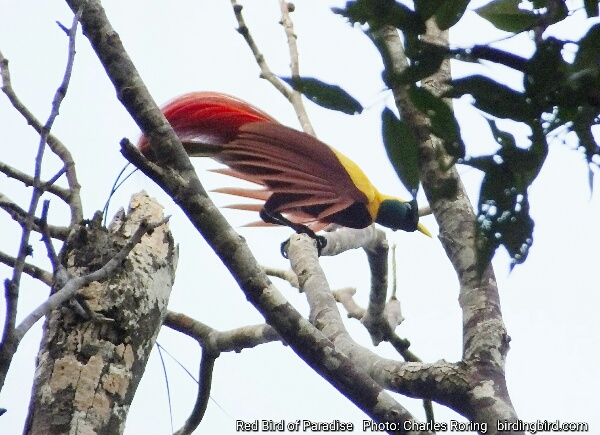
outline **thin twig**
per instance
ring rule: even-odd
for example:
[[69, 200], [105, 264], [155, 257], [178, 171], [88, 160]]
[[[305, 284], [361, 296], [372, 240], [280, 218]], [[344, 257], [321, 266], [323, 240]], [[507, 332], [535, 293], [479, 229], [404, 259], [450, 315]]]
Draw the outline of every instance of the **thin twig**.
[[212, 354], [203, 347], [199, 373], [199, 378], [197, 398], [193, 408], [183, 427], [176, 432], [175, 435], [185, 435], [192, 434], [200, 424], [205, 414], [208, 404], [212, 383], [212, 377], [215, 361], [219, 354]]
[[237, 31], [242, 35], [252, 52], [261, 71], [260, 77], [268, 81], [287, 99], [291, 101], [293, 91], [288, 87], [274, 74], [273, 74], [266, 61], [255, 42], [245, 22], [242, 12], [243, 6], [238, 4], [236, 0], [231, 0], [231, 2], [236, 19], [238, 23], [238, 27]]
[[[292, 105], [296, 113], [303, 130], [309, 134], [316, 136], [311, 124], [302, 102], [301, 94], [289, 87], [272, 72], [267, 63], [264, 56], [260, 51], [250, 32], [245, 22], [242, 12], [243, 6], [238, 4], [236, 0], [231, 0], [232, 5], [238, 25], [237, 31], [243, 36], [253, 54], [258, 65], [261, 71], [260, 77], [266, 80], [274, 86]], [[288, 6], [284, 3], [282, 6], [282, 22], [287, 34], [290, 30], [292, 36], [288, 36], [288, 45], [291, 38], [295, 46], [295, 37], [289, 16]], [[290, 46], [292, 57], [291, 63], [293, 67], [292, 75], [299, 75], [298, 68], [298, 60], [297, 49], [294, 49]]]
[[[62, 161], [64, 165], [70, 193], [68, 199], [71, 212], [71, 225], [83, 219], [83, 210], [80, 195], [80, 185], [77, 179], [74, 161], [69, 151], [60, 140], [50, 133], [49, 129], [38, 120], [35, 116], [21, 101], [17, 96], [12, 86], [8, 64], [8, 60], [0, 53], [0, 76], [2, 80], [2, 90], [8, 98], [14, 108], [19, 112], [38, 134], [45, 136], [48, 145], [54, 154], [56, 154]], [[75, 53], [74, 46], [74, 40], [76, 33], [77, 16], [76, 14], [69, 41], [69, 54], [67, 68], [72, 65]]]
[[[6, 211], [10, 215], [13, 220], [23, 226], [26, 224], [27, 212], [6, 196], [0, 193], [0, 208]], [[48, 230], [51, 237], [58, 240], [66, 240], [70, 230], [69, 227], [67, 227], [48, 225]], [[32, 230], [41, 233], [40, 225], [41, 223], [40, 218], [34, 217]]]
[[[284, 29], [287, 39], [290, 55], [290, 67], [292, 78], [300, 77], [299, 56], [297, 45], [297, 36], [294, 30], [292, 21], [290, 15], [290, 5], [284, 0], [279, 0], [282, 17], [281, 22]], [[301, 93], [296, 90], [292, 91], [289, 99], [296, 112], [299, 121], [304, 131], [309, 134], [316, 137], [316, 134], [304, 106]]]
[[299, 287], [298, 281], [298, 277], [294, 274], [292, 270], [288, 269], [287, 270], [274, 268], [269, 266], [262, 266], [265, 273], [269, 276], [279, 278], [289, 283], [293, 287], [298, 289]]
[[[51, 286], [53, 282], [53, 274], [50, 272], [29, 263], [25, 263], [24, 266], [23, 272], [35, 279], [36, 279], [49, 286]], [[12, 268], [16, 263], [16, 258], [9, 255], [1, 251], [0, 252], [0, 262]]]
[[[21, 171], [5, 163], [0, 161], [0, 172], [4, 173], [7, 177], [12, 178], [21, 182], [26, 186], [33, 186], [34, 182], [34, 178], [28, 174]], [[51, 180], [41, 183], [40, 188], [55, 195], [64, 201], [68, 203], [71, 193], [69, 189], [63, 188], [54, 184], [57, 178], [56, 178], [58, 174]], [[66, 168], [63, 168], [60, 173], [61, 176], [66, 171]]]
[[56, 285], [61, 286], [67, 282], [69, 277], [67, 272], [63, 265], [62, 265], [54, 247], [48, 228], [47, 220], [50, 201], [46, 200], [43, 204], [40, 227], [42, 234], [42, 240], [46, 246], [47, 254], [51, 261], [52, 267], [57, 280]]
[[265, 343], [276, 341], [281, 341], [279, 334], [270, 326], [266, 324], [252, 325], [238, 328], [228, 331], [219, 331], [207, 325], [184, 314], [168, 311], [164, 325], [195, 339], [203, 348], [214, 354], [233, 351], [238, 352], [244, 349], [252, 348]]

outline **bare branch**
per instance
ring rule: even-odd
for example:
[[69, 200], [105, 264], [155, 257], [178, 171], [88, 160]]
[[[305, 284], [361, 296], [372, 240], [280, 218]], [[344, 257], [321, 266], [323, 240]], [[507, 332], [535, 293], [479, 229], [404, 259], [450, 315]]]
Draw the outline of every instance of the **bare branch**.
[[252, 52], [261, 71], [260, 77], [268, 81], [287, 99], [291, 101], [293, 91], [284, 84], [270, 69], [263, 55], [256, 44], [245, 22], [242, 12], [243, 6], [238, 4], [236, 0], [231, 0], [231, 2], [236, 19], [238, 23], [238, 27], [237, 31], [242, 35]]
[[[346, 368], [348, 376], [359, 378], [363, 373], [363, 367], [368, 369], [371, 365], [366, 365], [359, 363], [371, 359], [376, 359], [383, 363], [383, 359], [378, 357], [368, 350], [360, 347], [352, 340], [346, 330], [324, 274], [319, 264], [315, 250], [311, 246], [315, 241], [304, 234], [298, 234], [291, 237], [288, 252], [291, 263], [292, 269], [298, 277], [301, 290], [306, 294], [310, 309], [310, 321], [320, 330], [327, 331], [327, 336], [332, 338], [337, 349], [342, 349], [354, 363], [351, 367]], [[390, 395], [390, 404], [400, 412], [399, 419], [406, 421], [415, 419], [412, 415], [393, 400]], [[387, 392], [381, 388], [379, 394], [387, 396]], [[389, 361], [393, 366], [398, 363]], [[361, 354], [358, 360], [353, 359]], [[377, 384], [378, 388], [383, 384]]]
[[[6, 211], [11, 217], [11, 218], [22, 226], [25, 226], [27, 217], [27, 212], [6, 196], [0, 193], [0, 208]], [[68, 236], [70, 229], [67, 227], [48, 225], [48, 232], [52, 238], [64, 241]], [[34, 216], [32, 230], [41, 233], [40, 227], [41, 223], [40, 219]]]
[[[290, 5], [284, 0], [279, 0], [282, 17], [281, 23], [286, 33], [290, 55], [290, 66], [292, 78], [300, 77], [299, 60], [299, 55], [297, 47], [297, 36], [294, 30], [292, 21], [290, 15]], [[302, 100], [302, 96], [300, 92], [294, 90], [292, 91], [289, 99], [296, 112], [298, 118], [303, 130], [307, 133], [313, 136], [317, 136], [307, 114]]]
[[[4, 173], [7, 177], [15, 179], [21, 182], [26, 186], [33, 186], [34, 182], [34, 178], [27, 174], [5, 163], [0, 161], [0, 172]], [[40, 188], [43, 190], [53, 194], [68, 203], [71, 194], [70, 190], [54, 185], [55, 180], [49, 180], [49, 181], [41, 183]], [[60, 173], [62, 176], [62, 169]]]
[[195, 404], [188, 418], [181, 429], [175, 432], [175, 435], [188, 435], [192, 434], [202, 421], [207, 408], [210, 395], [214, 365], [218, 354], [212, 354], [204, 348], [202, 352], [199, 373], [198, 392]]
[[230, 331], [221, 332], [214, 329], [181, 313], [168, 312], [165, 320], [164, 325], [183, 333], [197, 340], [202, 348], [202, 361], [201, 359], [198, 393], [195, 405], [190, 415], [182, 428], [175, 432], [178, 435], [191, 434], [199, 425], [204, 415], [210, 395], [210, 390], [213, 368], [216, 359], [222, 351], [232, 351], [239, 352], [243, 349], [257, 346], [264, 343], [280, 340], [279, 336], [273, 328], [265, 324], [248, 326]]
[[234, 329], [229, 331], [218, 331], [203, 323], [181, 313], [169, 311], [165, 319], [164, 325], [191, 337], [198, 341], [202, 348], [213, 354], [217, 354], [221, 352], [239, 352], [244, 349], [252, 348], [265, 343], [276, 341], [281, 341], [279, 334], [270, 326], [266, 324], [252, 325]]
[[336, 301], [342, 305], [346, 311], [349, 318], [353, 318], [359, 320], [365, 315], [366, 309], [358, 305], [355, 301], [353, 297], [356, 293], [356, 289], [352, 287], [349, 287], [341, 289], [332, 292], [333, 295]]
[[[32, 128], [41, 135], [45, 134], [45, 138], [49, 147], [63, 162], [69, 187], [69, 193], [67, 201], [69, 203], [71, 212], [71, 225], [83, 219], [83, 212], [80, 195], [80, 186], [77, 179], [74, 160], [68, 150], [35, 116], [21, 101], [17, 96], [12, 86], [8, 64], [8, 60], [0, 53], [0, 76], [2, 79], [2, 90], [8, 98], [13, 106], [25, 119]], [[74, 50], [69, 49], [69, 56], [74, 55]], [[74, 38], [76, 33], [76, 29], [74, 29], [72, 38]]]
[[385, 241], [385, 232], [375, 227], [375, 224], [363, 229], [355, 229], [342, 227], [330, 232], [326, 232], [322, 235], [327, 239], [327, 244], [320, 254], [323, 256], [334, 256], [351, 249], [357, 249], [361, 248], [367, 251], [377, 250], [380, 245]]
[[[40, 187], [42, 164], [43, 157], [48, 135], [59, 112], [60, 105], [66, 93], [72, 70], [75, 52], [75, 39], [78, 21], [78, 17], [76, 13], [71, 27], [69, 37], [68, 60], [63, 79], [56, 92], [52, 104], [52, 109], [47, 121], [41, 130], [38, 151], [35, 161], [32, 198], [24, 223], [22, 235], [10, 286], [11, 291], [7, 291], [6, 303], [7, 311], [0, 348], [0, 353], [6, 356], [13, 353], [4, 348], [8, 342], [12, 342], [15, 329], [20, 282], [24, 267], [26, 257], [30, 254], [29, 238], [34, 225], [35, 213], [43, 191]], [[7, 85], [3, 80], [3, 89]], [[15, 338], [17, 343], [21, 339]]]
[[176, 431], [177, 435], [191, 434], [199, 425], [204, 415], [210, 395], [210, 390], [212, 375], [212, 371], [216, 359], [221, 351], [232, 351], [239, 352], [243, 349], [254, 347], [261, 344], [281, 339], [273, 328], [265, 324], [248, 326], [230, 331], [220, 332], [183, 314], [168, 311], [164, 324], [197, 340], [202, 348], [202, 361], [201, 359], [198, 393], [195, 405], [190, 415], [182, 428]]
[[[316, 136], [304, 107], [300, 93], [290, 88], [271, 71], [263, 55], [260, 51], [250, 32], [245, 22], [242, 12], [243, 6], [238, 4], [236, 0], [231, 0], [235, 16], [238, 23], [238, 31], [244, 38], [253, 54], [258, 65], [261, 71], [260, 77], [266, 80], [274, 86], [293, 106], [303, 130], [309, 134]], [[294, 49], [290, 44], [292, 75], [298, 75], [298, 59], [297, 50], [295, 47], [295, 39], [287, 5], [284, 1], [282, 5], [282, 23], [288, 35], [288, 45], [293, 40]]]
[[[29, 263], [25, 263], [24, 267], [23, 272], [35, 279], [37, 279], [48, 286], [52, 286], [53, 277], [52, 273]], [[16, 263], [16, 258], [9, 255], [1, 251], [0, 252], [0, 262], [10, 267], [14, 267]]]
[[58, 286], [61, 286], [65, 284], [69, 278], [65, 268], [61, 263], [57, 255], [48, 229], [47, 218], [50, 203], [47, 199], [43, 204], [41, 220], [41, 225], [42, 239], [44, 243], [56, 277]]
[[299, 288], [298, 277], [294, 274], [292, 270], [288, 269], [287, 270], [279, 269], [274, 268], [269, 266], [263, 266], [264, 272], [269, 276], [276, 277], [288, 282], [291, 286], [298, 289]]
[[[16, 259], [13, 269], [13, 276], [11, 280], [5, 282], [6, 296], [6, 314], [0, 347], [0, 367], [7, 369], [0, 372], [0, 388], [4, 384], [4, 380], [14, 353], [17, 348], [20, 338], [15, 330], [21, 277], [25, 267], [25, 259], [30, 253], [29, 237], [34, 226], [36, 209], [43, 192], [41, 185], [41, 173], [43, 156], [49, 133], [59, 111], [60, 105], [66, 93], [72, 70], [75, 52], [74, 48], [76, 31], [78, 19], [75, 15], [69, 37], [69, 51], [67, 64], [62, 82], [56, 92], [52, 104], [52, 110], [45, 125], [40, 130], [40, 140], [36, 157], [33, 181], [33, 190], [29, 208], [23, 222], [22, 234]], [[0, 53], [0, 66], [2, 70], [3, 90], [17, 109], [16, 103], [11, 97], [10, 76], [7, 68], [9, 63]]]
[[389, 330], [390, 326], [384, 316], [384, 311], [386, 307], [388, 280], [388, 257], [389, 247], [385, 235], [376, 249], [366, 250], [371, 274], [371, 287], [369, 295], [369, 301], [365, 315], [362, 319], [362, 322], [370, 333], [374, 345], [378, 345], [381, 341], [387, 339], [386, 334]]

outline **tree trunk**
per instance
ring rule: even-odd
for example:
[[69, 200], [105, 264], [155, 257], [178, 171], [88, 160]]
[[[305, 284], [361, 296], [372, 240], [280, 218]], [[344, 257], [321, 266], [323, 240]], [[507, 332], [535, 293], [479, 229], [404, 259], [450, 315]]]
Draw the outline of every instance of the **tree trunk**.
[[[177, 262], [177, 251], [167, 223], [145, 235], [142, 240], [130, 253], [119, 269], [105, 282], [93, 282], [79, 291], [77, 300], [92, 314], [86, 318], [69, 306], [63, 306], [46, 316], [27, 422], [23, 433], [44, 435], [65, 434], [120, 434], [124, 431], [126, 416], [158, 333], [165, 316]], [[61, 253], [61, 261], [71, 276], [81, 276], [100, 268], [122, 248], [143, 219], [155, 223], [163, 218], [162, 206], [143, 193], [133, 196], [127, 216], [121, 209], [107, 230], [102, 226], [99, 214], [92, 220], [74, 228]]]

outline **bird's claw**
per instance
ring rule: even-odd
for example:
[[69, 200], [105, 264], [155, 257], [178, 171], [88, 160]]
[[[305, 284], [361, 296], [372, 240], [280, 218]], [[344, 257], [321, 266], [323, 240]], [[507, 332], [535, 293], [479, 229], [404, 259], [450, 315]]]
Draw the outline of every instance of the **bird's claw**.
[[[322, 251], [327, 245], [327, 239], [323, 236], [314, 234], [307, 234], [316, 241], [316, 246], [319, 257]], [[287, 248], [291, 239], [287, 239], [287, 240], [281, 243], [280, 250], [282, 256], [286, 259], [288, 259]]]

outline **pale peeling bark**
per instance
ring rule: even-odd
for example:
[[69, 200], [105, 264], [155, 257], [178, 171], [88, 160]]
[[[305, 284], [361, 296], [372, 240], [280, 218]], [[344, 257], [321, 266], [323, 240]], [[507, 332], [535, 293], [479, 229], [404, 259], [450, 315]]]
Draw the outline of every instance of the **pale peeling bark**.
[[[24, 433], [34, 435], [72, 434], [76, 435], [99, 434], [118, 434], [123, 432], [127, 413], [159, 330], [165, 317], [177, 261], [177, 252], [168, 225], [164, 224], [143, 237], [114, 275], [105, 282], [93, 282], [78, 292], [92, 314], [92, 319], [86, 319], [67, 306], [54, 310], [47, 316], [38, 359], [28, 418]], [[71, 276], [79, 276], [98, 269], [116, 253], [139, 226], [141, 221], [158, 222], [163, 219], [162, 208], [155, 200], [143, 193], [133, 196], [127, 216], [120, 210], [108, 230], [102, 227], [98, 218], [85, 225], [74, 228], [61, 254], [61, 259]]]

